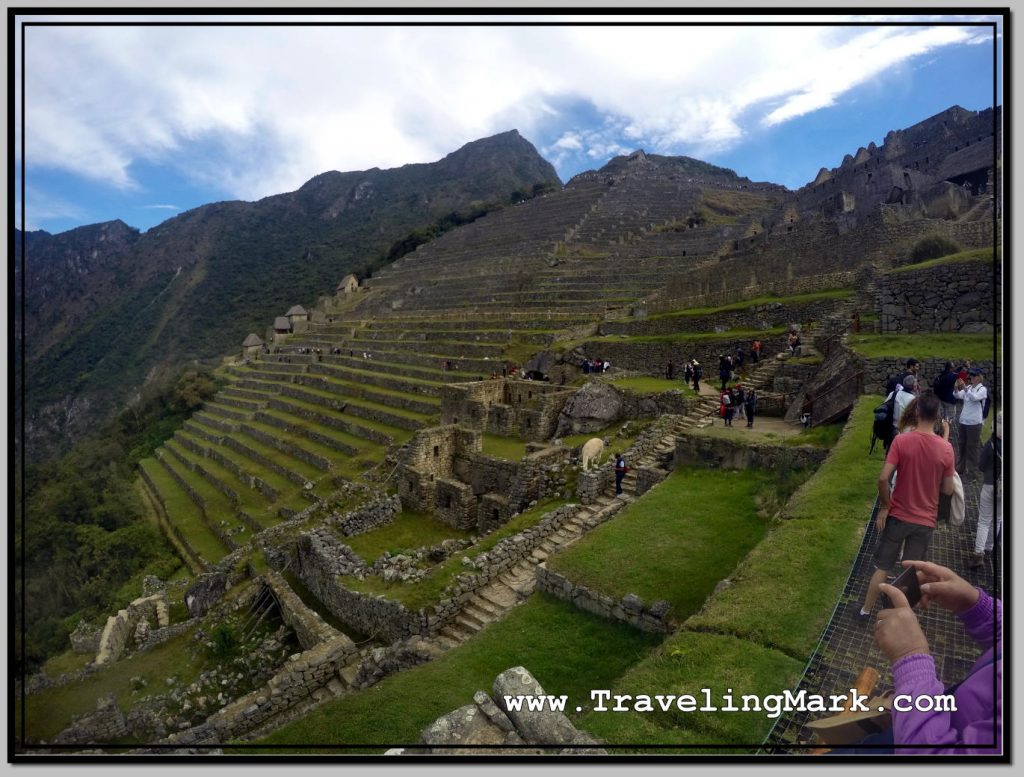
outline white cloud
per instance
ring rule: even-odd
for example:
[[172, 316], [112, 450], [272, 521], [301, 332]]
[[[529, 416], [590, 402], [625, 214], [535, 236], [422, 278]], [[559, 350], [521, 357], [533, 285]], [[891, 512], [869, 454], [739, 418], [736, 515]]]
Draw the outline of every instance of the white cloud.
[[143, 205], [138, 207], [145, 209], [169, 210], [176, 211], [181, 210], [178, 206], [170, 204], [152, 204], [150, 205]]
[[828, 106], [849, 90], [889, 69], [940, 47], [983, 41], [985, 33], [969, 27], [822, 27], [374, 27], [160, 28], [33, 27], [27, 31], [27, 154], [30, 164], [70, 171], [124, 190], [138, 186], [132, 164], [162, 162], [236, 197], [252, 199], [295, 188], [319, 172], [432, 161], [471, 140], [516, 126], [526, 137], [550, 120], [560, 99], [589, 104], [613, 121], [605, 128], [568, 127], [545, 152], [554, 156], [583, 153], [594, 159], [624, 151], [622, 140], [665, 154], [681, 147], [705, 153], [730, 147], [757, 130], [757, 115], [767, 127]]

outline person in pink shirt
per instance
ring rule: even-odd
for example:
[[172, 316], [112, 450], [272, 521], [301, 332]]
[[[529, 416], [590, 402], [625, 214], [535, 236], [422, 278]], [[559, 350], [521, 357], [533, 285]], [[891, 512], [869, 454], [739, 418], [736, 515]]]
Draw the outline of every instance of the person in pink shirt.
[[[942, 420], [942, 436], [936, 435], [934, 429], [939, 418], [941, 403], [933, 391], [926, 391], [917, 399], [917, 425], [893, 440], [878, 480], [879, 506], [875, 524], [879, 534], [874, 556], [875, 571], [871, 577], [864, 602], [859, 614], [861, 620], [868, 620], [882, 584], [902, 551], [903, 560], [924, 560], [937, 522], [940, 489], [943, 494], [952, 494], [954, 489], [954, 453], [949, 441], [949, 423]], [[898, 477], [892, 490], [889, 485], [895, 472]]]

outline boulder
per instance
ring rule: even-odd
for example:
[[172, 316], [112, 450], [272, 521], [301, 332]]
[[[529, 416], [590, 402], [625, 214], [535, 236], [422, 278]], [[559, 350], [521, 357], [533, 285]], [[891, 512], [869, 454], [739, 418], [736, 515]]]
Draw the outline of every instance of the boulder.
[[608, 426], [619, 419], [622, 409], [622, 398], [618, 391], [606, 383], [590, 382], [585, 385], [568, 400], [559, 416], [558, 424], [555, 436], [564, 436], [568, 434], [595, 432]]
[[185, 592], [185, 601], [190, 617], [204, 616], [209, 610], [226, 592], [228, 588], [228, 578], [226, 573], [219, 572], [201, 575], [191, 587]]
[[493, 688], [493, 697], [515, 726], [521, 737], [529, 744], [558, 746], [573, 745], [592, 745], [597, 743], [576, 729], [564, 713], [548, 709], [540, 710], [511, 710], [505, 703], [505, 696], [521, 696], [525, 695], [542, 696], [547, 695], [539, 682], [521, 665], [502, 672], [495, 680]]
[[507, 733], [493, 723], [477, 704], [470, 704], [459, 708], [437, 719], [421, 732], [421, 741], [428, 745], [458, 746], [463, 745], [500, 745], [505, 744]]

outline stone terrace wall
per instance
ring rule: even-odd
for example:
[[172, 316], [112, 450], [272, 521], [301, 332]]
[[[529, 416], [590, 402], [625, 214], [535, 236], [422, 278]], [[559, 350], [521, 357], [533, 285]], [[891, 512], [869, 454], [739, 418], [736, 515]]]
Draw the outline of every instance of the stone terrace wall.
[[[311, 693], [325, 685], [348, 663], [357, 651], [353, 641], [344, 635], [339, 635], [291, 658], [280, 671], [271, 678], [267, 685], [229, 704], [211, 716], [199, 730], [208, 736], [212, 734], [215, 742], [225, 742], [243, 735], [265, 721], [308, 697]], [[183, 732], [182, 737], [171, 737], [168, 742], [189, 741], [189, 732]]]
[[294, 573], [331, 613], [357, 630], [369, 635], [376, 635], [388, 641], [423, 632], [424, 623], [400, 603], [350, 590], [344, 586], [342, 577], [347, 574], [355, 574], [360, 577], [365, 573], [365, 567], [359, 568], [347, 556], [355, 556], [348, 547], [338, 542], [328, 542], [322, 533], [311, 533], [300, 536], [295, 546]]
[[607, 322], [600, 325], [599, 334], [660, 335], [682, 332], [702, 333], [732, 329], [769, 329], [794, 323], [802, 323], [821, 320], [832, 314], [843, 299], [825, 299], [808, 302], [787, 304], [777, 302], [754, 305], [741, 310], [730, 310], [707, 315], [658, 317], [641, 321]]
[[[741, 347], [745, 353], [749, 352], [753, 337], [731, 337], [724, 332], [721, 340], [710, 341], [617, 341], [611, 337], [596, 341], [588, 341], [580, 347], [588, 358], [605, 358], [616, 368], [658, 373], [669, 360], [681, 366], [684, 360], [696, 357], [704, 369], [703, 383], [712, 384], [716, 382], [718, 367], [718, 355], [722, 353], [734, 353], [737, 347]], [[786, 349], [786, 339], [784, 333], [760, 336], [764, 347], [762, 354], [769, 357]]]
[[581, 609], [611, 620], [619, 620], [643, 631], [658, 633], [667, 633], [672, 629], [667, 617], [670, 605], [666, 600], [658, 600], [647, 606], [638, 595], [630, 593], [619, 600], [572, 582], [559, 573], [547, 569], [545, 564], [536, 567], [535, 574], [538, 588]]
[[704, 435], [683, 433], [679, 436], [673, 456], [673, 466], [709, 465], [723, 469], [758, 469], [773, 470], [780, 467], [800, 468], [820, 466], [828, 455], [829, 450], [810, 446], [784, 446], [755, 442], [737, 441]]
[[908, 269], [887, 273], [878, 285], [877, 305], [882, 333], [955, 332], [991, 332], [1001, 318], [1001, 310], [993, 306], [1001, 298], [1002, 288], [1000, 267], [989, 262], [972, 261], [935, 266], [918, 270]]
[[345, 536], [353, 536], [390, 523], [401, 510], [401, 499], [396, 495], [382, 497], [342, 516], [330, 518], [329, 523], [337, 527]]
[[[992, 246], [993, 228], [991, 221], [955, 222], [937, 219], [895, 220], [883, 206], [870, 215], [860, 226], [843, 233], [836, 224], [822, 220], [804, 220], [791, 232], [752, 236], [736, 246], [738, 251], [711, 267], [696, 269], [669, 279], [666, 298], [685, 299], [688, 306], [721, 304], [745, 298], [750, 287], [782, 295], [849, 286], [852, 278], [838, 283], [839, 278], [824, 282], [818, 272], [824, 263], [836, 268], [836, 273], [848, 272], [873, 262], [891, 264], [902, 258], [919, 239], [931, 234], [944, 234], [967, 248]], [[815, 280], [816, 289], [803, 289], [800, 279]]]
[[[904, 370], [906, 358], [913, 354], [907, 356], [870, 359], [858, 356], [864, 376], [864, 393], [882, 394], [888, 379]], [[943, 370], [946, 358], [931, 357], [919, 358], [921, 363], [918, 375], [922, 378], [925, 387], [930, 388], [933, 381]], [[981, 368], [984, 372], [984, 384], [992, 391], [995, 386], [994, 375], [995, 363], [991, 360], [973, 362], [974, 366]], [[961, 363], [955, 353], [949, 355], [948, 359], [956, 366]], [[1001, 369], [998, 378], [1004, 380]]]
[[306, 606], [281, 575], [274, 570], [268, 570], [263, 577], [279, 606], [282, 619], [295, 633], [301, 646], [306, 649], [338, 637], [340, 633], [324, 621], [318, 613]]

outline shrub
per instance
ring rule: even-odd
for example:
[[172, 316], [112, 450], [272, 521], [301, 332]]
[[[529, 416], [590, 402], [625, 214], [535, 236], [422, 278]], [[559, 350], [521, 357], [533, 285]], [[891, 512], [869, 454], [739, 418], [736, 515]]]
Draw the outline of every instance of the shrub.
[[915, 244], [910, 252], [910, 263], [913, 264], [960, 252], [962, 248], [957, 242], [946, 236], [938, 234], [933, 234], [924, 237]]

